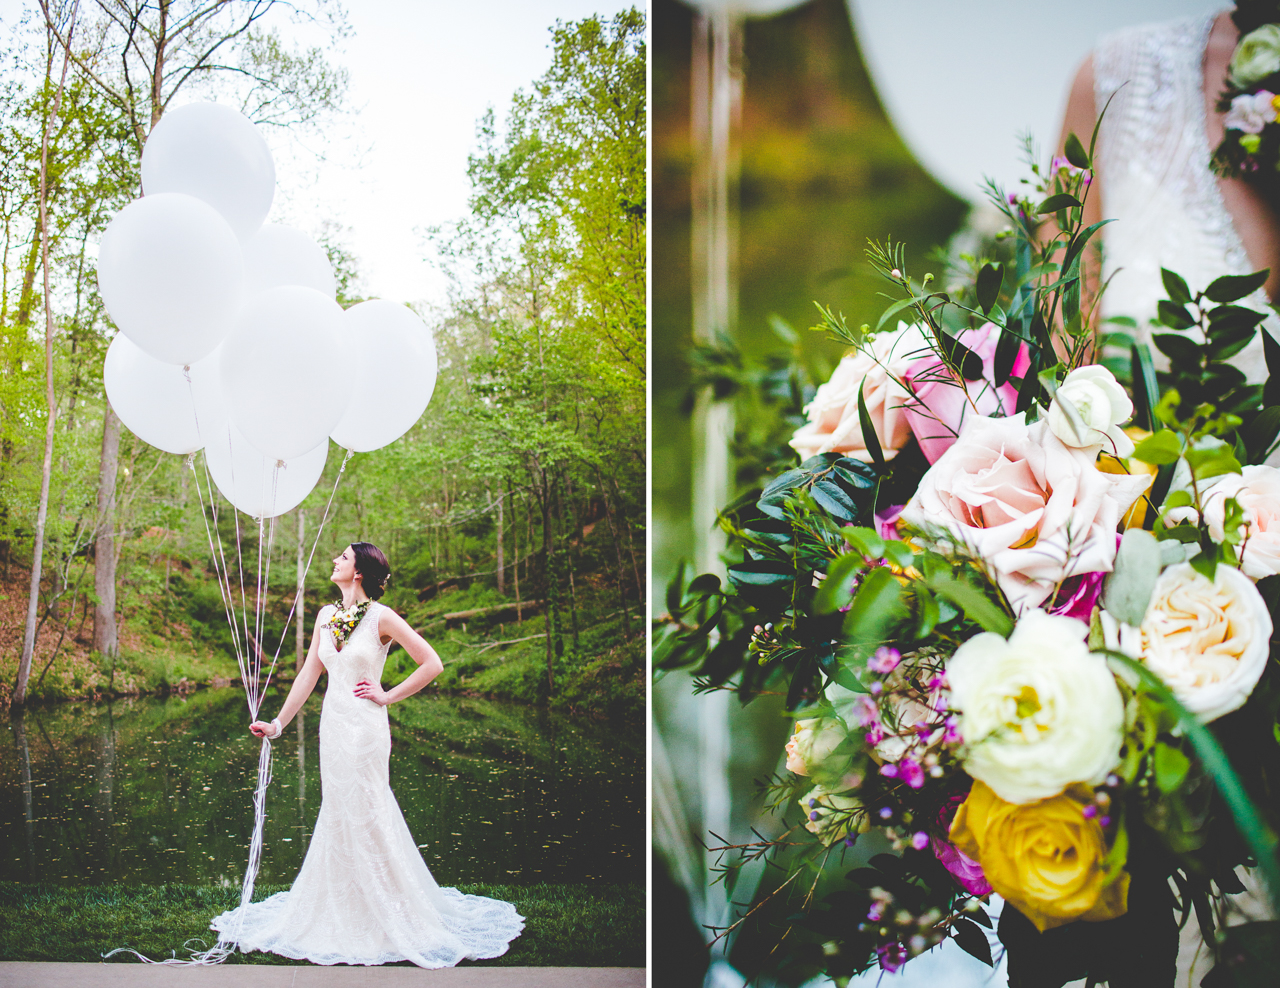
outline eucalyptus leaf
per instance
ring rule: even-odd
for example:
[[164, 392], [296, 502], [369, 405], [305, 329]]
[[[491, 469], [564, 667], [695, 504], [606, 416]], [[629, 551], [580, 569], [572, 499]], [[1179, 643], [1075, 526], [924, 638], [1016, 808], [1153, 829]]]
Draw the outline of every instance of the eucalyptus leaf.
[[1179, 275], [1165, 268], [1161, 268], [1161, 276], [1164, 287], [1171, 301], [1178, 305], [1185, 305], [1191, 302], [1192, 296], [1185, 280]]
[[1043, 201], [1036, 210], [1038, 214], [1042, 215], [1081, 205], [1080, 200], [1067, 192], [1050, 196]]
[[977, 277], [976, 292], [978, 306], [985, 314], [989, 314], [998, 298], [1003, 278], [1003, 267], [1000, 263], [986, 262], [980, 270]]
[[1102, 598], [1103, 607], [1117, 620], [1135, 627], [1141, 626], [1161, 571], [1161, 551], [1159, 543], [1151, 533], [1140, 529], [1130, 528], [1124, 533], [1117, 553], [1113, 571], [1105, 580]]
[[1070, 164], [1077, 168], [1084, 169], [1092, 168], [1090, 158], [1079, 139], [1074, 132], [1069, 132], [1064, 145], [1064, 154]]
[[1264, 285], [1269, 275], [1269, 268], [1248, 275], [1238, 276], [1223, 276], [1211, 282], [1204, 292], [1205, 297], [1216, 303], [1230, 303], [1246, 297]]

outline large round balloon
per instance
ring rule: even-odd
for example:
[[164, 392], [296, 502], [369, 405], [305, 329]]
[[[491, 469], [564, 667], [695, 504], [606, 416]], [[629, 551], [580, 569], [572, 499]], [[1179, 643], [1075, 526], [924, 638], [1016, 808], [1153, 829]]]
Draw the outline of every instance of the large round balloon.
[[331, 264], [325, 250], [303, 231], [286, 225], [265, 224], [243, 244], [248, 290], [252, 293], [274, 287], [290, 285], [310, 287], [331, 298], [336, 297], [336, 284]]
[[186, 454], [202, 448], [208, 435], [225, 416], [222, 412], [216, 352], [185, 369], [180, 366], [159, 361], [144, 352], [122, 333], [117, 335], [108, 348], [103, 367], [104, 386], [111, 405], [126, 427], [146, 442], [169, 453]]
[[420, 318], [406, 306], [386, 300], [370, 300], [347, 309], [343, 316], [355, 359], [340, 370], [342, 385], [350, 390], [351, 398], [345, 415], [329, 435], [336, 443], [352, 451], [365, 452], [385, 446], [405, 433], [425, 411], [433, 392], [437, 375], [437, 356], [432, 334]]
[[327, 440], [300, 456], [282, 461], [264, 455], [252, 446], [232, 421], [226, 420], [219, 424], [208, 439], [205, 455], [210, 475], [224, 497], [238, 509], [253, 517], [274, 517], [295, 508], [311, 492], [322, 475], [328, 453]]
[[166, 363], [191, 364], [212, 352], [226, 335], [232, 318], [244, 299], [244, 270], [240, 244], [226, 222], [211, 206], [191, 196], [169, 193], [137, 199], [116, 214], [105, 231], [100, 244], [97, 271], [100, 295], [114, 323], [147, 354]]
[[255, 124], [231, 106], [213, 103], [192, 103], [167, 112], [151, 132], [144, 147], [141, 165], [144, 194], [177, 192], [197, 197], [217, 209], [241, 239], [251, 236], [261, 225], [269, 212], [275, 189], [275, 168], [268, 146]]
[[325, 440], [345, 412], [351, 392], [344, 370], [354, 358], [343, 325], [343, 310], [334, 300], [311, 288], [289, 286], [273, 288], [251, 296], [242, 308], [221, 350], [220, 367], [224, 394], [229, 414], [249, 442], [269, 458], [290, 459], [307, 452]]

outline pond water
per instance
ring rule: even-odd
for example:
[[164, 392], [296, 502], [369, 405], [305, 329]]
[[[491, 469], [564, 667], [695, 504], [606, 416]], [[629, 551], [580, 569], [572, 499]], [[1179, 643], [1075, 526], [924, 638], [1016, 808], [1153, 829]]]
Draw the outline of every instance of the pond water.
[[[202, 690], [183, 697], [141, 698], [33, 709], [10, 721], [0, 752], [0, 881], [43, 881], [77, 885], [174, 883], [240, 885], [252, 823], [251, 793], [256, 779], [259, 743], [247, 733], [248, 714], [240, 688]], [[644, 735], [642, 729], [570, 718], [511, 704], [435, 695], [414, 697], [389, 707], [392, 729], [391, 784], [413, 835], [437, 880], [446, 885], [479, 881], [505, 884], [644, 881]], [[321, 802], [318, 743], [320, 701], [316, 695], [275, 745], [260, 883], [291, 883], [302, 861]], [[284, 693], [272, 690], [262, 709], [278, 711]]]

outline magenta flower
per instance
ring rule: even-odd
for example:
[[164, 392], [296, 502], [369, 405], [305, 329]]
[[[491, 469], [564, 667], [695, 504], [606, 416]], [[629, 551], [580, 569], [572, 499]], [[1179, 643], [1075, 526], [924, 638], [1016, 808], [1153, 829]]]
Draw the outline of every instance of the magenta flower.
[[912, 758], [908, 757], [902, 759], [897, 766], [899, 777], [911, 788], [918, 789], [923, 786], [925, 779], [925, 772], [921, 765]]
[[880, 966], [885, 971], [891, 973], [895, 972], [901, 968], [908, 958], [907, 949], [901, 944], [897, 942], [881, 946], [876, 948]]
[[905, 505], [894, 505], [878, 511], [874, 514], [874, 530], [884, 539], [895, 540], [899, 538], [897, 527], [897, 521]]
[[868, 661], [867, 666], [871, 672], [881, 675], [887, 675], [897, 668], [901, 660], [901, 654], [897, 649], [887, 646], [880, 646]]
[[[947, 839], [930, 835], [930, 844], [936, 857], [966, 891], [975, 896], [983, 896], [991, 893], [992, 889], [979, 863], [959, 850]], [[959, 793], [952, 795], [940, 810], [937, 821], [940, 829], [945, 833], [949, 832], [952, 821], [967, 794]]]

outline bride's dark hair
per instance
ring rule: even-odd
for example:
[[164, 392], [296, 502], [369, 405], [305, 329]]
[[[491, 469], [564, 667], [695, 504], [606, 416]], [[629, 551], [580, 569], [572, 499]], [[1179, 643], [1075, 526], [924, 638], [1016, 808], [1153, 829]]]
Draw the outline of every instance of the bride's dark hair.
[[1280, 22], [1280, 4], [1273, 0], [1238, 0], [1236, 8], [1230, 16], [1242, 36], [1255, 30], [1264, 24]]
[[351, 547], [355, 557], [355, 570], [362, 578], [361, 584], [368, 597], [377, 600], [383, 593], [390, 575], [390, 568], [385, 554], [371, 542], [352, 542]]

